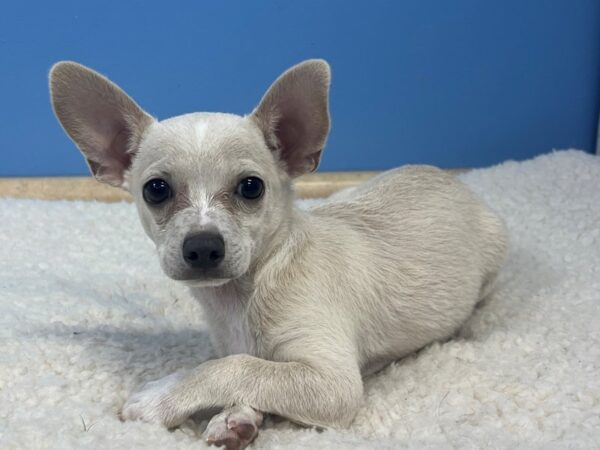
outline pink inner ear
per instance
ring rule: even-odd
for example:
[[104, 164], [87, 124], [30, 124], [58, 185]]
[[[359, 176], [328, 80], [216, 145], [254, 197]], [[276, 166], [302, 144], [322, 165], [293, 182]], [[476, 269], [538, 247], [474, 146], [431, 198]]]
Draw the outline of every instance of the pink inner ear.
[[109, 158], [113, 163], [119, 172], [120, 177], [122, 178], [124, 172], [130, 167], [132, 160], [132, 156], [128, 151], [130, 143], [129, 141], [130, 135], [126, 128], [122, 128], [115, 136], [111, 143], [107, 152]]
[[278, 124], [275, 133], [280, 143], [284, 153], [291, 152], [302, 143], [303, 127], [302, 122], [291, 118], [282, 118]]
[[280, 144], [281, 152], [281, 157], [286, 164], [289, 171], [293, 173], [299, 170], [304, 164], [305, 155], [302, 150], [304, 135], [304, 126], [301, 122], [292, 118], [283, 118], [277, 125], [275, 134]]
[[130, 167], [132, 160], [132, 156], [127, 150], [129, 143], [129, 133], [124, 127], [118, 131], [112, 140], [100, 154], [99, 160], [89, 160], [90, 166], [98, 178], [110, 184], [117, 186], [121, 186], [124, 181], [124, 174]]

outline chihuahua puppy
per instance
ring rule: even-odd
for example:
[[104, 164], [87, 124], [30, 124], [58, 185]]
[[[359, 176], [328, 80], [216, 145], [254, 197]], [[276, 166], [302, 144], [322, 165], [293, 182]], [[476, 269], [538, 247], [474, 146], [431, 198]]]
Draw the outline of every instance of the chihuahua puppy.
[[160, 121], [145, 112], [115, 84], [96, 72], [74, 62], [59, 62], [50, 71], [51, 98], [56, 116], [85, 157], [94, 176], [102, 182], [128, 190], [133, 197], [145, 231], [155, 244], [164, 274], [187, 285], [204, 307], [218, 358], [146, 384], [125, 403], [121, 415], [124, 420], [143, 420], [174, 428], [196, 412], [220, 408], [224, 411], [211, 420], [205, 432], [209, 443], [242, 449], [255, 438], [264, 413], [275, 414], [304, 425], [340, 428], [350, 425], [361, 403], [363, 377], [428, 344], [453, 336], [488, 290], [505, 260], [506, 236], [503, 224], [467, 186], [443, 171], [429, 166], [410, 166], [383, 173], [345, 195], [338, 195], [306, 211], [295, 206], [292, 179], [317, 169], [330, 127], [328, 104], [330, 69], [324, 60], [308, 60], [288, 70], [273, 83], [253, 112], [244, 117], [219, 113], [191, 113]]

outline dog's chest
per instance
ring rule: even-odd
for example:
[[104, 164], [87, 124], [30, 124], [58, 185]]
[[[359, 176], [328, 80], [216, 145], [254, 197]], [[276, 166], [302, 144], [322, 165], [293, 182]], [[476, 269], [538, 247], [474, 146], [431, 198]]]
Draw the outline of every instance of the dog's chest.
[[253, 355], [256, 353], [256, 341], [250, 327], [246, 312], [245, 303], [236, 296], [226, 291], [206, 293], [199, 292], [197, 297], [204, 307], [208, 324], [211, 331], [211, 337], [216, 350], [220, 357], [227, 355], [243, 353]]

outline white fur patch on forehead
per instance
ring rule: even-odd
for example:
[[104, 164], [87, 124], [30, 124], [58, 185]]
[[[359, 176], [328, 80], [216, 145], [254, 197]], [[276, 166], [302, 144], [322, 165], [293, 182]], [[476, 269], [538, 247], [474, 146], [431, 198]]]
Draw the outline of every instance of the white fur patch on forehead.
[[161, 135], [156, 136], [162, 148], [171, 148], [178, 151], [203, 152], [218, 152], [225, 148], [250, 148], [255, 147], [255, 139], [262, 139], [262, 134], [256, 125], [244, 117], [232, 114], [220, 113], [190, 113], [161, 121]]
[[198, 146], [202, 146], [203, 141], [205, 140], [208, 126], [208, 123], [205, 121], [200, 121], [196, 123], [195, 122], [194, 128], [196, 136], [196, 143]]

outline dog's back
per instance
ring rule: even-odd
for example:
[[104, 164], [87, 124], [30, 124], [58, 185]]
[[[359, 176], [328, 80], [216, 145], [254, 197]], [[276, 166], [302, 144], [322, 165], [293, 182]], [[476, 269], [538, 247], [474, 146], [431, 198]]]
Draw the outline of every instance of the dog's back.
[[460, 327], [496, 276], [504, 260], [506, 249], [506, 234], [503, 224], [474, 193], [452, 175], [431, 166], [407, 166], [381, 174], [353, 191], [311, 209], [312, 215], [329, 224], [322, 227], [321, 250], [337, 256], [341, 271], [352, 275], [343, 280], [346, 291], [360, 294], [345, 297], [346, 307], [355, 309], [355, 330], [360, 347], [363, 371], [370, 372], [390, 361], [413, 351], [434, 340], [448, 337]]

